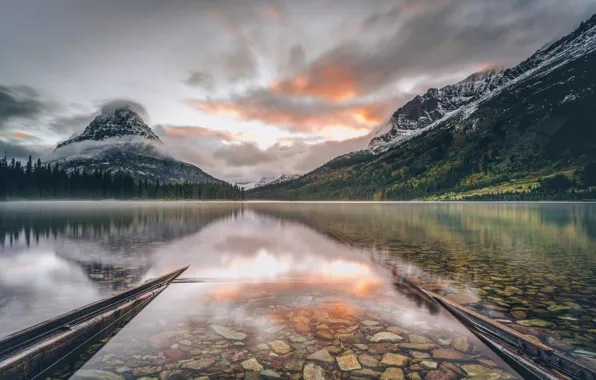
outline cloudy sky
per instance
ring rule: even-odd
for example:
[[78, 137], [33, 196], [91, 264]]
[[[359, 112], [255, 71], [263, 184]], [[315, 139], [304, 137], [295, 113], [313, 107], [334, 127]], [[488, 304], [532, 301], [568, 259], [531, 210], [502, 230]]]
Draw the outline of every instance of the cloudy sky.
[[495, 66], [512, 67], [545, 44], [573, 30], [581, 22], [596, 12], [596, 0], [305, 0], [301, 1], [263, 0], [10, 0], [3, 2], [0, 17], [0, 148], [8, 149], [8, 155], [46, 154], [59, 142], [83, 130], [102, 105], [115, 99], [126, 99], [143, 105], [149, 116], [148, 122], [176, 157], [195, 164], [217, 177], [234, 182], [311, 170], [338, 155], [365, 147], [371, 133], [396, 109], [419, 92], [462, 80], [471, 73]]

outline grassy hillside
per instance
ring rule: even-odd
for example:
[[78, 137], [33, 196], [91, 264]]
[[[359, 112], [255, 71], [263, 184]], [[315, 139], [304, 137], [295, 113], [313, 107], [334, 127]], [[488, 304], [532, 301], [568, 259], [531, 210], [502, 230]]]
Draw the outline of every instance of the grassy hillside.
[[255, 189], [247, 194], [252, 199], [324, 200], [497, 199], [596, 199], [596, 69], [596, 53], [592, 52], [576, 60], [563, 65], [545, 74], [530, 76], [480, 104], [473, 112], [446, 120], [435, 127], [383, 153], [377, 154], [367, 151], [358, 152], [337, 158], [296, 180]]

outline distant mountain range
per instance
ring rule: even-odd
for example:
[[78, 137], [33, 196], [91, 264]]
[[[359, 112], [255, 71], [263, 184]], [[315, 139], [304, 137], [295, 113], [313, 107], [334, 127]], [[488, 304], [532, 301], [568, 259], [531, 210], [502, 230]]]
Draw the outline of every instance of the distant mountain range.
[[297, 174], [292, 175], [288, 174], [283, 174], [279, 176], [269, 177], [261, 177], [258, 181], [250, 182], [241, 182], [237, 183], [237, 186], [245, 190], [248, 190], [263, 186], [277, 184], [289, 181], [301, 177]]
[[492, 70], [474, 74], [459, 83], [438, 89], [431, 89], [400, 107], [373, 137], [368, 149], [338, 157], [297, 179], [256, 188], [249, 193], [253, 198], [294, 199], [488, 199], [506, 196], [512, 199], [584, 198], [595, 195], [590, 185], [596, 183], [596, 133], [596, 15], [580, 25], [574, 32], [543, 48], [515, 67], [504, 70]]
[[76, 169], [91, 172], [97, 169], [105, 171], [129, 173], [135, 179], [145, 179], [152, 182], [159, 180], [163, 182], [224, 182], [206, 173], [194, 165], [176, 160], [163, 153], [163, 149], [159, 149], [163, 143], [137, 112], [125, 107], [112, 110], [105, 110], [91, 122], [81, 134], [59, 144], [48, 161], [53, 164], [57, 164], [68, 172]]

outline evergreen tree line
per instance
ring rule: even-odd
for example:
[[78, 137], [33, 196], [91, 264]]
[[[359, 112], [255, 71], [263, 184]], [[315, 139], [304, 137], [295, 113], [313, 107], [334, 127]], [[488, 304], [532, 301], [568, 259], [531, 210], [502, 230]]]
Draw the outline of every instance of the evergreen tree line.
[[154, 183], [143, 179], [136, 181], [129, 173], [105, 171], [97, 169], [90, 173], [80, 169], [67, 172], [57, 164], [42, 164], [40, 159], [34, 162], [30, 155], [28, 160], [24, 165], [13, 158], [9, 161], [4, 157], [0, 162], [0, 200], [15, 199], [141, 199], [200, 200], [218, 199], [241, 200], [245, 198], [244, 190], [227, 183], [204, 182], [198, 183], [185, 182], [181, 183], [162, 183], [158, 180]]

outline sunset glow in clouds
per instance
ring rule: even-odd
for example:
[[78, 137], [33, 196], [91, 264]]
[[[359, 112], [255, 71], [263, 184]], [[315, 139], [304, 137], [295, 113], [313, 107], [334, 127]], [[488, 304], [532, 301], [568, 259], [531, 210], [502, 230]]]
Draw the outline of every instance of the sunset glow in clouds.
[[[34, 1], [7, 4], [0, 15], [0, 48], [7, 53], [0, 68], [0, 149], [21, 158], [44, 156], [59, 142], [83, 131], [102, 105], [117, 98], [136, 102], [146, 110], [147, 122], [164, 142], [162, 149], [175, 158], [192, 163], [218, 178], [234, 182], [308, 172], [339, 155], [367, 147], [372, 135], [401, 105], [430, 89], [454, 83], [485, 67], [515, 65], [545, 44], [573, 30], [586, 15], [596, 12], [596, 0], [578, 0], [571, 3], [554, 0], [513, 0], [508, 2], [467, 0], [375, 0], [368, 2], [353, 0], [307, 0], [299, 2], [283, 0], [210, 1], [204, 0], [76, 2], [72, 0]], [[25, 30], [20, 20], [29, 20]]]

